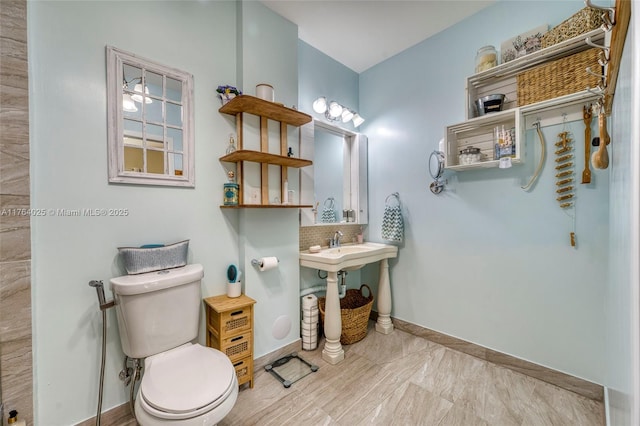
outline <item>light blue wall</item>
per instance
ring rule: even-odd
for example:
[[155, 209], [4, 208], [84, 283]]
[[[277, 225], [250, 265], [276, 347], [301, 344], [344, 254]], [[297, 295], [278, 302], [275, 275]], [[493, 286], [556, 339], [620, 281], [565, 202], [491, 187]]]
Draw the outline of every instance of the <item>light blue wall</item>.
[[[235, 128], [218, 111], [220, 102], [214, 93], [217, 85], [235, 81], [235, 25], [235, 4], [228, 2], [36, 2], [28, 3], [32, 172], [32, 204], [33, 208], [126, 208], [130, 213], [125, 217], [34, 217], [32, 222], [34, 347], [36, 425], [73, 424], [95, 415], [97, 403], [101, 336], [101, 320], [95, 291], [86, 284], [93, 279], [104, 280], [110, 298], [108, 279], [123, 273], [116, 264], [117, 247], [153, 243], [168, 243], [190, 238], [189, 262], [204, 264], [203, 297], [225, 293], [226, 264], [238, 261], [238, 215], [225, 215], [220, 208], [225, 173], [218, 160], [226, 148], [228, 133]], [[192, 73], [195, 81], [195, 125], [196, 189], [107, 184], [106, 71], [105, 48], [108, 44]], [[107, 410], [128, 400], [128, 394], [117, 376], [123, 360], [114, 310], [108, 314], [107, 360], [103, 409]]]
[[[638, 339], [638, 326], [634, 312], [638, 312], [638, 247], [633, 243], [638, 241], [638, 170], [639, 162], [637, 145], [640, 125], [632, 108], [640, 103], [640, 76], [638, 66], [638, 54], [640, 50], [637, 35], [640, 20], [636, 18], [630, 25], [620, 68], [612, 113], [611, 138], [614, 143], [610, 144], [611, 171], [610, 196], [610, 277], [605, 300], [606, 322], [606, 383], [609, 394], [610, 425], [635, 425], [632, 414], [632, 407], [638, 404], [638, 389], [634, 389], [634, 382], [637, 378], [638, 357], [633, 348]], [[636, 61], [632, 64], [633, 54]], [[636, 209], [632, 207], [635, 201]]]
[[[334, 100], [346, 107], [359, 111], [358, 85], [359, 74], [324, 54], [303, 41], [298, 41], [298, 48], [299, 60], [298, 64], [299, 78], [299, 109], [322, 121], [328, 121], [324, 116], [313, 111], [312, 106], [314, 99], [324, 95], [328, 101]], [[352, 122], [346, 123], [336, 122], [340, 126], [350, 130], [354, 130]]]
[[[297, 209], [247, 209], [239, 212], [241, 267], [245, 272], [245, 292], [256, 300], [255, 311], [255, 338], [254, 357], [259, 357], [299, 339], [299, 265], [298, 260], [299, 230]], [[297, 103], [298, 93], [297, 62], [297, 27], [257, 1], [238, 2], [239, 32], [242, 38], [240, 53], [242, 68], [238, 68], [238, 81], [243, 81], [243, 92], [254, 96], [256, 83], [268, 83], [274, 87], [276, 102], [281, 102], [290, 107]], [[244, 148], [259, 149], [259, 123], [256, 117], [244, 114]], [[267, 256], [277, 256], [280, 262], [277, 270], [261, 272], [251, 265], [251, 260]], [[269, 182], [270, 200], [280, 195], [280, 168], [271, 166]], [[279, 123], [270, 122], [270, 152], [279, 152]], [[282, 317], [292, 326], [284, 337], [274, 338], [274, 330]], [[245, 162], [246, 178], [257, 183], [259, 179], [259, 167], [251, 167]], [[290, 146], [297, 146], [298, 133], [296, 128], [288, 127]], [[296, 190], [298, 169], [289, 169], [290, 188]]]
[[[556, 204], [552, 152], [537, 186], [529, 194], [520, 189], [532, 173], [537, 142], [531, 130], [526, 135], [526, 165], [506, 170], [492, 169], [448, 174], [449, 184], [443, 194], [436, 196], [429, 191], [428, 156], [437, 147], [446, 125], [463, 121], [465, 109], [465, 78], [473, 72], [475, 55], [478, 48], [487, 44], [499, 45], [502, 41], [544, 23], [554, 26], [584, 6], [583, 2], [508, 1], [499, 2], [464, 21], [364, 72], [359, 79], [360, 104], [363, 114], [368, 120], [362, 128], [369, 138], [369, 185], [370, 222], [366, 238], [379, 242], [385, 197], [398, 190], [404, 207], [406, 240], [401, 246], [398, 259], [390, 262], [393, 303], [392, 316], [598, 383], [603, 383], [604, 341], [604, 317], [603, 300], [608, 274], [608, 171], [594, 173], [593, 184], [577, 188], [576, 229], [578, 248], [569, 246], [569, 232], [574, 231], [572, 220]], [[583, 122], [568, 123], [576, 139], [576, 158], [581, 158]], [[562, 126], [544, 128], [547, 147], [552, 147]], [[362, 277], [374, 276], [377, 272], [368, 266]]]

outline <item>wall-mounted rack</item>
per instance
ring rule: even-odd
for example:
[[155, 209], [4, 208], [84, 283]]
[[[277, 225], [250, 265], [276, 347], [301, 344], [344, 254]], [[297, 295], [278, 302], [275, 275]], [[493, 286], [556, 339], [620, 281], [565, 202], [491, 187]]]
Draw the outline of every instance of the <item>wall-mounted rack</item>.
[[[231, 206], [227, 205], [221, 206], [221, 208], [289, 208], [312, 207], [311, 205], [283, 204], [269, 204], [268, 175], [268, 165], [280, 166], [281, 183], [280, 188], [280, 199], [283, 200], [286, 190], [284, 184], [288, 178], [288, 167], [299, 168], [311, 165], [313, 161], [287, 156], [287, 126], [300, 126], [312, 121], [311, 116], [291, 108], [248, 95], [238, 95], [220, 108], [219, 112], [236, 116], [236, 125], [238, 149], [235, 151], [220, 158], [220, 161], [236, 163], [237, 167], [236, 175], [239, 185], [239, 204]], [[251, 162], [260, 163], [261, 167], [260, 179], [261, 183], [261, 204], [244, 204], [244, 162]], [[256, 151], [243, 149], [243, 113], [255, 115], [260, 118], [260, 151]], [[268, 153], [269, 139], [268, 120], [278, 121], [280, 125], [280, 154]]]
[[614, 95], [616, 87], [619, 70], [631, 13], [631, 1], [627, 0], [616, 0], [615, 8], [608, 8], [602, 7], [592, 4], [590, 0], [585, 0], [585, 4], [590, 7], [601, 10], [603, 14], [604, 23], [600, 30], [604, 33], [610, 32], [611, 36], [609, 46], [599, 45], [594, 44], [592, 40], [587, 37], [584, 41], [591, 46], [600, 48], [602, 50], [601, 59], [601, 65], [605, 66], [605, 72], [601, 86], [593, 89], [593, 92], [597, 94], [601, 99], [600, 103], [606, 115], [610, 115]]
[[[585, 0], [585, 5], [602, 11], [604, 23], [601, 27], [474, 75], [467, 78], [466, 86], [467, 98], [466, 122], [445, 127], [446, 145], [445, 168], [459, 171], [492, 167], [498, 167], [499, 161], [491, 158], [492, 132], [495, 125], [516, 126], [516, 154], [512, 160], [516, 164], [522, 161], [520, 152], [522, 136], [525, 129], [532, 129], [535, 122], [542, 127], [557, 124], [563, 120], [574, 121], [581, 120], [584, 103], [594, 103], [609, 115], [630, 16], [630, 0], [616, 0], [615, 8], [604, 8], [591, 4], [589, 0]], [[598, 62], [605, 70], [602, 75], [588, 68], [584, 71], [600, 77], [598, 87], [585, 87], [583, 91], [519, 107], [516, 87], [516, 76], [523, 71], [545, 63], [572, 55], [594, 47], [601, 49]], [[502, 93], [507, 96], [502, 113], [491, 113], [484, 116], [474, 118], [473, 100], [494, 93]], [[469, 145], [481, 148], [484, 161], [466, 165], [459, 164], [457, 157], [458, 150]], [[606, 46], [608, 38], [607, 33], [611, 33], [610, 46]]]

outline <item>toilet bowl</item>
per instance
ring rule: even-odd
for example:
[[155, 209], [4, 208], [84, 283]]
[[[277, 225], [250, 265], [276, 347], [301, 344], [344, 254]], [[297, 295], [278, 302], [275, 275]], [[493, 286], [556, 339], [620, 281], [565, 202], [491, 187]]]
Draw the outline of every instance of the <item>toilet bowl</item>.
[[233, 408], [238, 394], [238, 383], [234, 366], [226, 355], [215, 349], [192, 342], [198, 337], [199, 317], [202, 301], [200, 291], [203, 269], [201, 265], [193, 264], [178, 268], [113, 278], [110, 281], [114, 297], [120, 337], [123, 351], [128, 357], [144, 360], [144, 368], [134, 407], [137, 422], [143, 426], [164, 425], [179, 426], [213, 426], [223, 419]]
[[228, 357], [219, 351], [196, 344], [189, 343], [169, 351], [145, 358], [145, 370], [135, 402], [135, 412], [138, 422], [142, 425], [215, 425], [229, 413], [235, 404], [238, 393], [238, 384], [234, 368]]

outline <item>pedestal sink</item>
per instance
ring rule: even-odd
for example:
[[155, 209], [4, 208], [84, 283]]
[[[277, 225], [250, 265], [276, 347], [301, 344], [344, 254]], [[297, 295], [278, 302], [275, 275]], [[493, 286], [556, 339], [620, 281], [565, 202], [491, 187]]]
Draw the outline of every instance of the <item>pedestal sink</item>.
[[377, 300], [378, 318], [375, 328], [377, 332], [388, 334], [393, 331], [393, 325], [390, 319], [391, 305], [391, 296], [388, 263], [387, 259], [397, 257], [398, 247], [391, 245], [368, 242], [367, 243], [330, 248], [326, 248], [315, 253], [303, 250], [300, 254], [300, 266], [327, 271], [327, 282], [324, 331], [326, 340], [322, 355], [323, 359], [330, 364], [336, 364], [344, 359], [344, 351], [340, 343], [341, 328], [342, 330], [337, 274], [340, 270], [354, 270], [374, 262], [380, 262], [380, 273]]

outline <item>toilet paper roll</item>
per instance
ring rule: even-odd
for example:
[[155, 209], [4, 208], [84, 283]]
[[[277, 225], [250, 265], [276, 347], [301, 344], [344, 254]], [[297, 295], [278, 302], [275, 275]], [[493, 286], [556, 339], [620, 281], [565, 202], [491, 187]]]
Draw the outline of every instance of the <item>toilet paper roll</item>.
[[304, 311], [303, 314], [303, 321], [310, 324], [317, 324], [319, 316], [317, 310], [315, 313], [306, 311]]
[[317, 298], [315, 295], [311, 294], [303, 297], [302, 305], [303, 309], [307, 309], [315, 307], [317, 308]]
[[266, 271], [277, 268], [278, 266], [278, 258], [276, 257], [264, 257], [259, 260], [259, 270], [262, 271]]
[[305, 321], [301, 321], [301, 330], [304, 331], [317, 331], [318, 327], [318, 323], [310, 323]]

